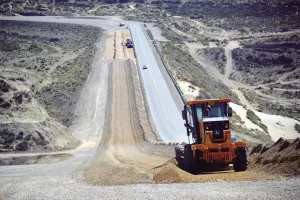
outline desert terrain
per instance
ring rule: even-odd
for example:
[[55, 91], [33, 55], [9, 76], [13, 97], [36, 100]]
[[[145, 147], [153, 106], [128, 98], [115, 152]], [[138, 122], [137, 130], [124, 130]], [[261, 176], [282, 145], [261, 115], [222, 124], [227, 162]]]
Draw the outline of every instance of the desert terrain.
[[[283, 15], [287, 17], [280, 26], [265, 22], [264, 26], [255, 26], [265, 21], [265, 14], [253, 17], [253, 13], [246, 13], [247, 4], [233, 5], [225, 2], [219, 9], [213, 1], [204, 1], [198, 5], [189, 1], [185, 3], [175, 2], [154, 1], [149, 4], [138, 3], [114, 4], [98, 4], [90, 2], [60, 2], [49, 4], [45, 1], [31, 1], [21, 4], [17, 1], [7, 1], [0, 6], [4, 15], [28, 15], [32, 16], [51, 15], [56, 17], [20, 18], [16, 21], [1, 18], [0, 31], [1, 52], [0, 61], [0, 120], [0, 186], [0, 199], [30, 199], [40, 197], [55, 199], [67, 198], [84, 199], [109, 198], [116, 199], [146, 198], [155, 199], [159, 197], [166, 199], [192, 198], [215, 199], [238, 199], [242, 196], [248, 199], [266, 198], [275, 199], [299, 199], [300, 154], [299, 127], [299, 66], [299, 31], [294, 7], [298, 8], [297, 4], [286, 1], [290, 12], [280, 13], [281, 5], [273, 6], [274, 15], [270, 15], [268, 19], [274, 22]], [[197, 99], [231, 97], [234, 114], [231, 123], [233, 132], [239, 139], [248, 141], [249, 167], [247, 171], [236, 173], [232, 170], [204, 174], [192, 175], [180, 169], [174, 155], [175, 144], [164, 142], [153, 126], [134, 48], [126, 48], [126, 39], [131, 39], [130, 29], [118, 25], [123, 19], [140, 20], [150, 45], [154, 40], [159, 47], [152, 49], [162, 70], [170, 71], [186, 99]], [[232, 19], [226, 16], [226, 9], [241, 10]], [[255, 1], [263, 13], [269, 6], [259, 1]], [[247, 27], [237, 28], [247, 14]], [[50, 186], [57, 191], [56, 197], [47, 190]], [[109, 14], [118, 15], [125, 17], [96, 17]], [[193, 4], [195, 11], [185, 12]], [[203, 194], [199, 188], [206, 188], [207, 193]], [[213, 187], [220, 187], [218, 191], [212, 192]], [[197, 7], [202, 12], [201, 16], [196, 11]], [[226, 8], [222, 14], [217, 11]]]

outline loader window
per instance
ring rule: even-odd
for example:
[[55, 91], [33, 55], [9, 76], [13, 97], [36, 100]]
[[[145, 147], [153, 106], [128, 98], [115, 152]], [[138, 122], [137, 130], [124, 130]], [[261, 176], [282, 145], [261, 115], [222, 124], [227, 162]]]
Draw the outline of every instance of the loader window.
[[[215, 103], [215, 105], [210, 107], [209, 114], [208, 112], [208, 117], [222, 117], [227, 116], [227, 103], [220, 102], [222, 103]], [[204, 104], [199, 104], [195, 106], [197, 116], [197, 120], [199, 121], [202, 120], [203, 117], [206, 117], [205, 106]]]
[[197, 119], [199, 121], [203, 118], [202, 113], [202, 107], [196, 107]]
[[222, 116], [222, 112], [220, 107], [212, 107], [210, 113], [210, 117], [218, 117]]
[[211, 107], [210, 113], [210, 117], [217, 117], [226, 116], [226, 108], [227, 104], [225, 103], [216, 103], [215, 105]]

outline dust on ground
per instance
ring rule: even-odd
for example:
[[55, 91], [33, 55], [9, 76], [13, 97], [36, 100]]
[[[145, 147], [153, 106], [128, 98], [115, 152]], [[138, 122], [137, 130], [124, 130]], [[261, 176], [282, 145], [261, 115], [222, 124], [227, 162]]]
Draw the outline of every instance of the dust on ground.
[[[148, 136], [150, 130], [141, 131], [141, 123], [145, 128], [145, 120], [142, 112], [138, 110], [136, 102], [137, 96], [135, 88], [134, 84], [140, 84], [132, 78], [132, 67], [136, 72], [137, 68], [133, 61], [134, 59], [132, 51], [134, 49], [125, 47], [126, 39], [131, 39], [129, 30], [121, 30], [108, 34], [113, 39], [108, 39], [105, 46], [112, 46], [111, 50], [114, 54], [111, 60], [111, 79], [109, 92], [107, 101], [110, 102], [106, 109], [106, 119], [103, 136], [98, 148], [95, 160], [91, 162], [90, 166], [85, 169], [83, 173], [86, 181], [90, 183], [104, 185], [115, 185], [139, 183], [153, 183], [152, 176], [148, 171], [157, 165], [163, 164], [169, 158], [162, 155], [158, 155], [146, 152], [144, 148], [149, 148], [149, 145], [155, 145], [147, 142], [147, 144], [139, 141], [151, 138], [151, 136]], [[135, 120], [138, 118], [143, 120]]]
[[250, 129], [257, 129], [262, 131], [262, 129], [258, 126], [252, 122], [247, 118], [247, 108], [246, 110], [243, 106], [237, 105], [239, 104], [230, 103], [230, 105], [232, 108], [238, 115], [244, 123], [245, 126]]

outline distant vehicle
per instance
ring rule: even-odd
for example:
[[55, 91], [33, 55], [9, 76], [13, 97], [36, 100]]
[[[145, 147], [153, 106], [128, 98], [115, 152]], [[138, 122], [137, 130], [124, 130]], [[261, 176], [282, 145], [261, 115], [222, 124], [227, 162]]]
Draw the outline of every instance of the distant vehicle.
[[133, 42], [129, 39], [127, 39], [126, 42], [126, 46], [130, 43], [131, 43]]
[[144, 64], [142, 69], [147, 69], [147, 66], [145, 65]]
[[125, 25], [122, 21], [119, 25], [120, 27]]
[[133, 48], [133, 42], [130, 40], [126, 42], [127, 49], [128, 48]]

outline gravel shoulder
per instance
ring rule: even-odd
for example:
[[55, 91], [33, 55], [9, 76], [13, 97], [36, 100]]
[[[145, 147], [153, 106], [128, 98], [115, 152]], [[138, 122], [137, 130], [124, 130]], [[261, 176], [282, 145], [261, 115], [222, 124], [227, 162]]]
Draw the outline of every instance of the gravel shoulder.
[[[19, 179], [8, 177], [1, 178], [0, 183], [5, 182], [10, 184], [0, 187], [0, 199], [32, 199], [36, 198], [53, 199], [122, 199], [171, 199], [201, 199], [210, 200], [217, 199], [226, 200], [237, 199], [235, 200], [244, 199], [250, 200], [259, 199], [272, 199], [277, 200], [286, 199], [295, 200], [299, 199], [300, 191], [300, 179], [290, 179], [274, 180], [254, 181], [220, 182], [200, 183], [186, 184], [145, 184], [121, 186], [96, 186], [81, 184], [61, 177], [60, 184], [52, 180], [45, 180], [37, 179], [33, 181], [28, 180], [22, 184], [18, 183]], [[49, 187], [50, 189], [56, 193], [49, 192]], [[24, 191], [24, 187], [26, 187], [26, 194]], [[9, 185], [14, 185], [14, 187], [10, 187]], [[6, 191], [5, 193], [1, 192], [4, 190]]]

